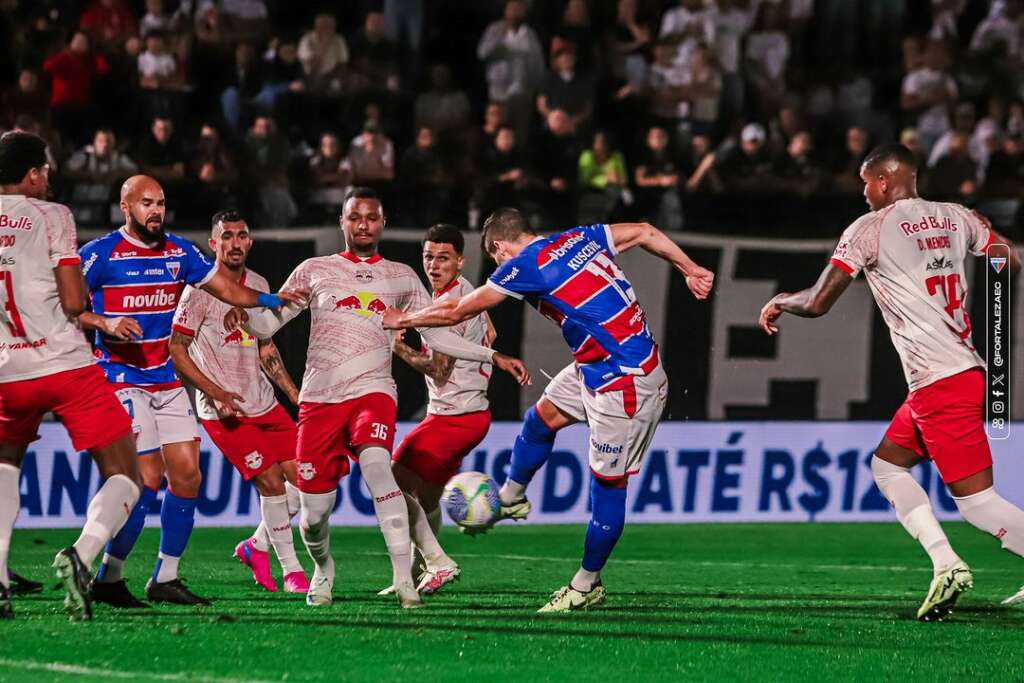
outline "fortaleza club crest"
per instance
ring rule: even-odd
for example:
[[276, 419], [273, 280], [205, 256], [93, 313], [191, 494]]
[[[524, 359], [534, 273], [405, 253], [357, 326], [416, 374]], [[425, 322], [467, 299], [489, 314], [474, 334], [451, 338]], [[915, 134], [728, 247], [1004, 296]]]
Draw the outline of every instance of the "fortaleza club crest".
[[169, 261], [165, 264], [167, 270], [170, 274], [172, 278], [177, 279], [178, 275], [180, 271], [180, 262], [174, 261]]
[[989, 261], [993, 269], [997, 274], [1001, 273], [1002, 269], [1006, 266], [1007, 261], [1007, 257], [990, 257]]
[[342, 298], [332, 297], [334, 304], [334, 310], [346, 310], [365, 318], [369, 318], [378, 315], [383, 315], [388, 306], [372, 292], [360, 291], [352, 295]]

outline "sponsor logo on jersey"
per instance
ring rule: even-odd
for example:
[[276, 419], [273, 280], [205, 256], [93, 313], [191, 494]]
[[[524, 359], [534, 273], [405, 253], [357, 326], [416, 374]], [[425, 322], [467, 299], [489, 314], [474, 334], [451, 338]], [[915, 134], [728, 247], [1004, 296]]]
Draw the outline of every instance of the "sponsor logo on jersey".
[[610, 455], [615, 455], [623, 453], [623, 447], [621, 444], [615, 445], [599, 442], [591, 438], [591, 446], [593, 450], [599, 453]]
[[9, 256], [0, 256], [0, 266], [15, 265], [16, 263], [16, 258]]
[[357, 270], [354, 275], [355, 279], [360, 282], [371, 282], [373, 279], [373, 274], [372, 270], [366, 269], [361, 270]]
[[994, 271], [998, 274], [1006, 265], [1007, 261], [1007, 257], [991, 257], [989, 261]]
[[7, 247], [12, 247], [16, 244], [17, 236], [15, 235], [0, 235], [0, 248]]
[[12, 217], [5, 214], [0, 214], [0, 229], [29, 230], [33, 229], [33, 224], [31, 220], [28, 216], [22, 216], [12, 219]]
[[162, 268], [149, 268], [144, 271], [143, 275], [163, 275], [166, 271]]
[[316, 468], [312, 463], [306, 462], [299, 462], [297, 468], [298, 474], [303, 480], [308, 481], [312, 480], [316, 474]]
[[85, 262], [82, 267], [84, 273], [88, 273], [93, 264], [95, 263], [98, 258], [98, 252], [93, 252]]
[[926, 270], [931, 271], [937, 270], [952, 269], [954, 266], [953, 262], [944, 256], [940, 255], [935, 258], [926, 265]]
[[125, 275], [129, 277], [135, 277], [140, 275], [140, 271], [136, 270], [127, 270], [129, 271], [125, 271]]
[[503, 278], [499, 282], [500, 285], [504, 285], [508, 283], [516, 277], [519, 273], [518, 267], [513, 267], [509, 273]]
[[341, 310], [349, 311], [364, 318], [368, 318], [378, 315], [382, 315], [387, 308], [386, 304], [372, 292], [360, 291], [352, 295], [340, 299], [334, 298], [334, 311]]
[[245, 456], [244, 460], [246, 467], [253, 471], [257, 469], [263, 464], [263, 456], [257, 451], [253, 451]]
[[943, 230], [951, 232], [958, 232], [958, 225], [948, 217], [944, 217], [940, 220], [934, 216], [922, 216], [920, 222], [913, 223], [906, 221], [900, 223], [900, 227], [905, 236], [927, 230]]
[[[172, 278], [177, 278], [180, 271], [181, 264], [177, 261], [169, 261], [165, 264], [167, 270], [170, 274]], [[146, 274], [149, 274], [148, 270]]]
[[177, 304], [180, 290], [178, 284], [160, 284], [156, 285], [141, 285], [106, 287], [104, 291], [107, 314], [142, 313], [173, 311]]
[[554, 242], [543, 248], [538, 256], [538, 266], [543, 267], [559, 259], [564, 256], [578, 243], [585, 239], [585, 235], [581, 232], [576, 232], [565, 234], [560, 237]]
[[241, 328], [236, 328], [224, 336], [222, 346], [225, 346], [229, 344], [237, 344], [243, 347], [253, 347], [256, 341], [254, 337]]

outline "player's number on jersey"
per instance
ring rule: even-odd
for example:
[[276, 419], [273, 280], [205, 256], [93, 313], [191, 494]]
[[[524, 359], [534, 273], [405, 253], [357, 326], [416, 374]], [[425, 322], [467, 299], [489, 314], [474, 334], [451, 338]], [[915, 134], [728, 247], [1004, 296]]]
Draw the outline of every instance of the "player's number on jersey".
[[3, 308], [6, 313], [6, 317], [11, 334], [16, 337], [26, 337], [27, 335], [14, 299], [13, 273], [0, 270], [0, 291], [3, 295]]
[[[955, 312], [962, 308], [963, 302], [959, 293], [960, 278], [959, 274], [954, 273], [947, 275], [938, 275], [930, 277], [925, 280], [925, 284], [930, 297], [942, 293], [947, 301], [944, 309], [951, 318], [956, 319]], [[963, 314], [965, 328], [961, 335], [965, 337], [971, 333], [971, 323], [966, 311], [964, 309]]]
[[372, 423], [371, 426], [370, 438], [378, 440], [387, 440], [389, 427], [385, 424], [381, 423]]
[[606, 281], [621, 297], [625, 303], [629, 304], [633, 303], [636, 299], [635, 295], [631, 289], [627, 290], [623, 290], [618, 281], [625, 279], [625, 275], [613, 260], [608, 257], [603, 253], [598, 253], [593, 259], [586, 264], [585, 268], [589, 273], [593, 274]]

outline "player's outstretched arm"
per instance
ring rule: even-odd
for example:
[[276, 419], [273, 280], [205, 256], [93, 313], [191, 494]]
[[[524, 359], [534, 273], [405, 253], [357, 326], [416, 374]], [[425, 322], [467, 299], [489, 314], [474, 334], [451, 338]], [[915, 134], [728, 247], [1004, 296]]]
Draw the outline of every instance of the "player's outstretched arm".
[[488, 286], [482, 286], [458, 299], [440, 301], [413, 312], [404, 312], [399, 309], [388, 309], [383, 316], [383, 325], [385, 329], [397, 329], [446, 327], [458, 324], [496, 306], [506, 299], [505, 295]]
[[283, 290], [276, 294], [261, 292], [238, 283], [228, 277], [218, 268], [216, 274], [200, 287], [220, 300], [230, 305], [245, 308], [263, 307], [271, 309], [278, 309], [288, 303], [301, 303], [308, 297], [308, 293], [296, 290]]
[[814, 318], [826, 314], [847, 288], [853, 279], [848, 273], [830, 264], [824, 270], [815, 285], [810, 288], [794, 293], [779, 293], [762, 308], [758, 324], [767, 334], [772, 335], [779, 331], [775, 323], [782, 313], [790, 313], [801, 317]]
[[226, 391], [205, 375], [192, 359], [187, 350], [194, 340], [193, 336], [185, 334], [178, 329], [173, 329], [169, 344], [169, 351], [174, 367], [178, 374], [213, 401], [217, 414], [222, 418], [237, 416], [241, 412], [235, 401], [245, 402], [243, 398], [238, 394]]
[[687, 286], [696, 298], [702, 300], [707, 298], [713, 286], [714, 274], [709, 270], [698, 265], [673, 241], [660, 230], [647, 223], [622, 223], [609, 225], [615, 251], [620, 253], [638, 246], [652, 254], [668, 262], [686, 278]]
[[432, 379], [439, 384], [444, 384], [449, 379], [454, 368], [454, 358], [438, 352], [427, 353], [414, 349], [403, 341], [404, 330], [400, 330], [396, 336], [393, 346], [394, 352], [408, 365], [418, 372]]
[[532, 383], [530, 375], [524, 364], [520, 360], [495, 351], [489, 348], [470, 342], [448, 330], [424, 327], [418, 330], [428, 345], [434, 350], [458, 359], [484, 363], [492, 363], [498, 368], [513, 375], [520, 384], [524, 386]]
[[284, 393], [293, 405], [299, 405], [299, 391], [286, 369], [279, 351], [272, 340], [260, 340], [259, 345], [259, 354], [261, 366], [264, 372], [279, 389]]

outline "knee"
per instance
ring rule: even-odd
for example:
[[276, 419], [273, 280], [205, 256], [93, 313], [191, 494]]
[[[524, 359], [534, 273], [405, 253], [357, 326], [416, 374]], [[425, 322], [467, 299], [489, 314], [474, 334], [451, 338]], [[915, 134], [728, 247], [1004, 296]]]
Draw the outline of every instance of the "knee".
[[548, 426], [548, 422], [544, 419], [538, 410], [537, 406], [531, 406], [525, 413], [521, 433], [521, 437], [525, 440], [531, 442], [542, 442], [553, 441], [555, 437], [555, 431]]
[[173, 470], [169, 470], [167, 476], [170, 489], [177, 495], [183, 497], [198, 497], [202, 476], [197, 463], [184, 464], [176, 465]]
[[898, 479], [905, 476], [910, 476], [908, 469], [891, 463], [877, 456], [873, 454], [870, 465], [875, 483], [884, 494], [889, 484]]
[[252, 479], [252, 483], [263, 497], [273, 497], [286, 495], [284, 475], [276, 467], [265, 471], [257, 475]]
[[318, 510], [304, 504], [301, 509], [300, 520], [300, 527], [305, 530], [315, 529], [326, 523], [330, 515], [330, 511]]

